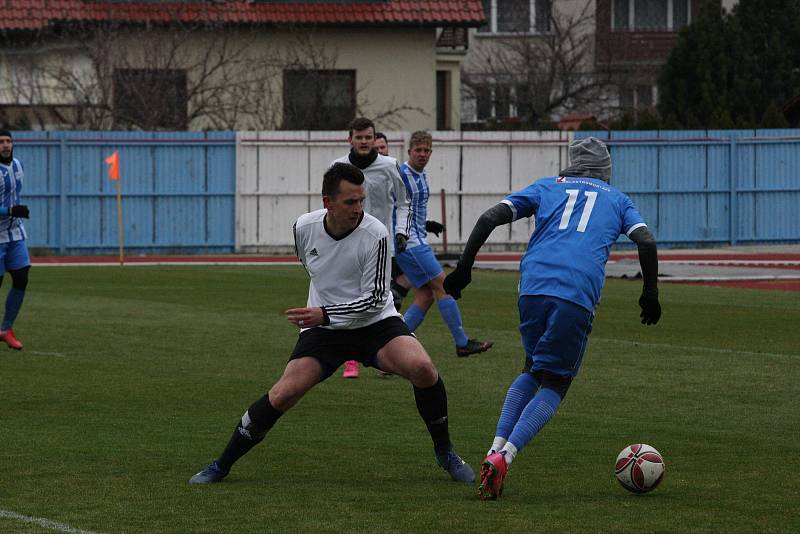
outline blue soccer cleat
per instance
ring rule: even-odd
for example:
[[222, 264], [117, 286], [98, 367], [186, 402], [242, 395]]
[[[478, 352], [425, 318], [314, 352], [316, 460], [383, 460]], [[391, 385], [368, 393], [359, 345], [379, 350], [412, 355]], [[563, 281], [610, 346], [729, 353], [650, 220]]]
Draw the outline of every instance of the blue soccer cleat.
[[189, 484], [208, 484], [221, 482], [228, 473], [223, 470], [215, 460], [214, 462], [201, 471], [196, 474], [189, 480]]
[[475, 474], [471, 467], [456, 453], [452, 447], [443, 454], [437, 454], [436, 460], [441, 467], [450, 474], [452, 480], [459, 482], [471, 483], [475, 481]]

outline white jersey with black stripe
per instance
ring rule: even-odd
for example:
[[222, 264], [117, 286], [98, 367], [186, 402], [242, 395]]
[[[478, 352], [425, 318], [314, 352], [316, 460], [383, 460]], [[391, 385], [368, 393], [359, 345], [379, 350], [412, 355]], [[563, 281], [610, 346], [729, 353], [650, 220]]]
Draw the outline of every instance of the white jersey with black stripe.
[[322, 209], [300, 216], [293, 227], [297, 255], [311, 278], [307, 307], [323, 307], [331, 323], [324, 328], [337, 329], [354, 329], [364, 327], [386, 318], [400, 315], [395, 309], [390, 290], [391, 266], [388, 231], [381, 221], [365, 212], [357, 227], [343, 236], [335, 237], [331, 236], [325, 224], [326, 209]]

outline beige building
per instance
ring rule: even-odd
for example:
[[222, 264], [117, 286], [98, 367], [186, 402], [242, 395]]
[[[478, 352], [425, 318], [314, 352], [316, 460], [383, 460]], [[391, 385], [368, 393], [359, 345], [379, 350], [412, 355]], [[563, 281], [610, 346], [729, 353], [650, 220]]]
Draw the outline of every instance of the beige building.
[[452, 37], [484, 22], [481, 1], [395, 0], [348, 2], [249, 2], [245, 0], [224, 0], [212, 3], [190, 2], [154, 2], [142, 3], [71, 0], [7, 0], [0, 23], [0, 125], [17, 129], [110, 129], [339, 130], [358, 114], [375, 118], [380, 128], [399, 130], [458, 128], [460, 121], [460, 71], [465, 49], [454, 45]]

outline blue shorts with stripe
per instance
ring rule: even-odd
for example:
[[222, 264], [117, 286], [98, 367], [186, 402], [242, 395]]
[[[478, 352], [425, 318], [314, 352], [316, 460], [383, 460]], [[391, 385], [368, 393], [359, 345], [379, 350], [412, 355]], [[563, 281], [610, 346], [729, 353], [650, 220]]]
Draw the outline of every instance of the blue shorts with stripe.
[[444, 272], [433, 251], [428, 244], [423, 244], [407, 249], [396, 255], [396, 260], [406, 276], [415, 288], [420, 288]]
[[4, 243], [0, 243], [0, 266], [2, 266], [4, 272], [14, 271], [31, 265], [28, 250], [24, 240], [20, 240]]
[[594, 313], [581, 306], [566, 300], [546, 295], [522, 295], [519, 299], [520, 324], [519, 328], [521, 335], [526, 358], [532, 360], [532, 371], [544, 370], [563, 376], [574, 377], [580, 368], [593, 321]]

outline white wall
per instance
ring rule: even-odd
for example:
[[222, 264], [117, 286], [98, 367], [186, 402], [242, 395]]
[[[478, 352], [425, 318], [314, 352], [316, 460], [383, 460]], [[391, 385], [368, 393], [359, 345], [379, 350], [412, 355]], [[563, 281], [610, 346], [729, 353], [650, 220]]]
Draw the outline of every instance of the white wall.
[[[480, 215], [511, 192], [521, 189], [540, 177], [555, 174], [567, 165], [567, 146], [573, 135], [566, 132], [434, 132], [433, 155], [427, 168], [431, 191], [428, 209], [429, 219], [443, 221], [447, 228], [447, 241], [460, 249]], [[291, 225], [302, 214], [321, 207], [321, 177], [331, 162], [349, 151], [345, 132], [287, 132], [238, 132], [237, 138], [236, 252], [292, 252], [294, 246]], [[486, 250], [492, 250], [492, 243], [499, 249], [524, 247], [532, 229], [529, 221], [519, 221], [494, 232], [487, 243]], [[406, 145], [410, 133], [389, 131], [390, 154], [402, 162], [407, 158]], [[443, 239], [432, 234], [427, 237], [434, 248], [442, 251]], [[442, 213], [440, 192], [445, 189], [446, 213]]]

